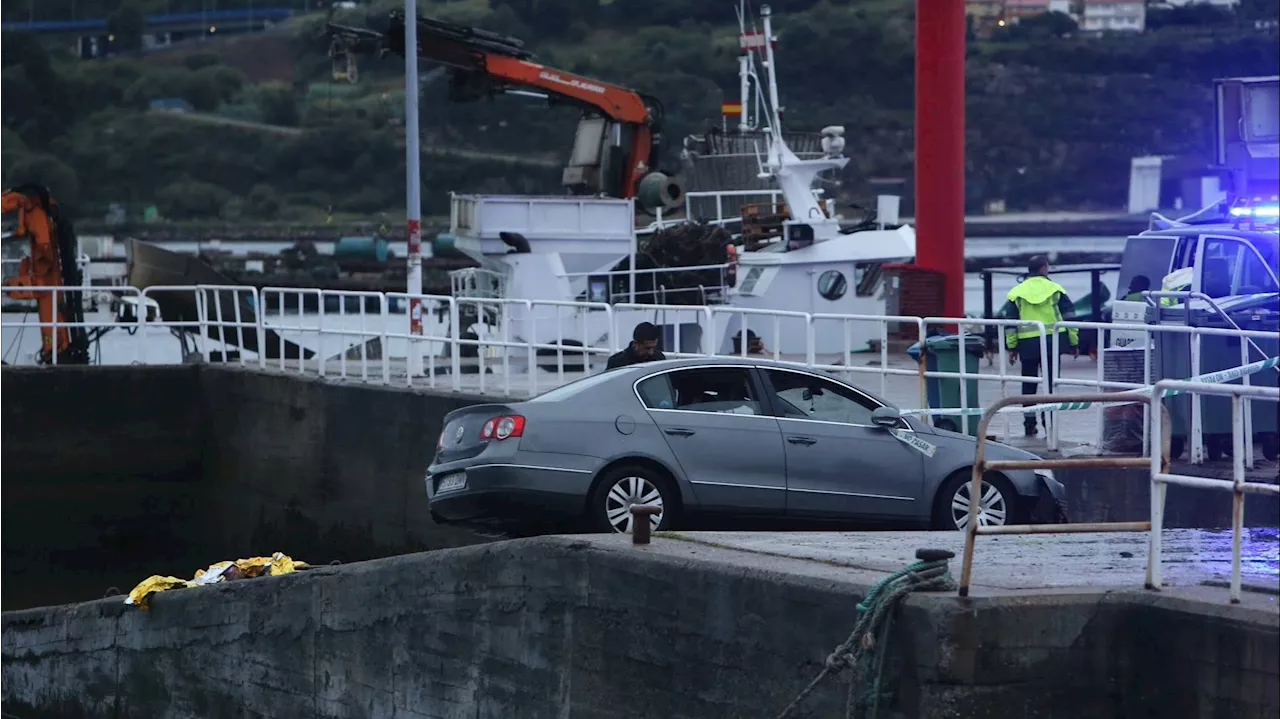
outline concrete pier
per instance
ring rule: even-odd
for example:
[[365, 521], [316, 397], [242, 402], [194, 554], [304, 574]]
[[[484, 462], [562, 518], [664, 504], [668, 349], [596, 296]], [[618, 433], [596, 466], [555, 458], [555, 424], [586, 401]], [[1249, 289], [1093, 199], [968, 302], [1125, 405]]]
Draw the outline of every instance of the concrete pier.
[[[251, 715], [319, 718], [412, 717], [636, 719], [773, 717], [813, 678], [856, 621], [855, 606], [871, 584], [906, 564], [916, 547], [956, 547], [957, 533], [886, 533], [867, 534], [664, 534], [643, 548], [620, 536], [552, 537], [453, 549], [158, 594], [149, 613], [122, 605], [121, 597], [3, 614], [4, 712], [21, 717], [117, 716], [215, 719]], [[985, 538], [979, 546], [973, 597], [961, 599], [953, 592], [908, 595], [889, 634], [883, 677], [886, 717], [905, 719], [1052, 717], [1199, 719], [1272, 719], [1280, 709], [1280, 620], [1273, 581], [1277, 559], [1274, 533], [1249, 542], [1245, 602], [1230, 606], [1224, 589], [1201, 584], [1220, 579], [1223, 547], [1219, 534], [1173, 530], [1164, 538], [1171, 560], [1164, 592], [1141, 590], [1145, 540], [1139, 535], [1079, 535], [1064, 543], [1040, 537]], [[800, 716], [843, 717], [850, 679], [839, 675], [819, 687]]]
[[[185, 576], [215, 560], [285, 551], [314, 562], [355, 561], [487, 541], [476, 534], [433, 523], [421, 482], [447, 411], [472, 403], [503, 401], [502, 395], [478, 395], [475, 376], [467, 377], [469, 392], [373, 385], [214, 365], [37, 368], [7, 368], [0, 375], [5, 399], [0, 408], [0, 446], [5, 473], [3, 520], [3, 609], [12, 609], [92, 599], [156, 573]], [[1069, 494], [1068, 514], [1072, 521], [1135, 521], [1149, 516], [1149, 480], [1142, 470], [1058, 470]], [[1168, 493], [1166, 521], [1168, 527], [1228, 527], [1232, 502], [1228, 495], [1173, 486]], [[1280, 526], [1280, 502], [1255, 494], [1246, 501], [1246, 523], [1261, 526]], [[1229, 462], [1194, 469], [1205, 474], [1230, 472]], [[1258, 472], [1275, 478], [1276, 464], [1259, 461]]]

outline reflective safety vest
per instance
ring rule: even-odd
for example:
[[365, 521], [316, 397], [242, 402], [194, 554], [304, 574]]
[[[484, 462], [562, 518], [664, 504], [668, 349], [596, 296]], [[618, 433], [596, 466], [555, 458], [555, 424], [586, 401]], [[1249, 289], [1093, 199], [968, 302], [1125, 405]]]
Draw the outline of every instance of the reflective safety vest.
[[[1048, 331], [1056, 323], [1064, 319], [1059, 308], [1059, 301], [1068, 294], [1061, 285], [1043, 276], [1033, 276], [1016, 285], [1008, 294], [1007, 299], [1017, 307], [1019, 319], [1025, 322], [1042, 322]], [[1015, 349], [1019, 340], [1038, 337], [1041, 331], [1034, 325], [1025, 324], [1017, 326], [1016, 331], [1006, 334], [1006, 343], [1009, 349]], [[1078, 328], [1057, 328], [1059, 332], [1066, 330], [1071, 346], [1077, 346], [1079, 342]]]
[[[1194, 276], [1194, 267], [1184, 267], [1167, 275], [1162, 279], [1161, 290], [1167, 292], [1177, 292], [1190, 291]], [[1161, 306], [1169, 306], [1182, 303], [1179, 298], [1163, 297], [1160, 301]]]

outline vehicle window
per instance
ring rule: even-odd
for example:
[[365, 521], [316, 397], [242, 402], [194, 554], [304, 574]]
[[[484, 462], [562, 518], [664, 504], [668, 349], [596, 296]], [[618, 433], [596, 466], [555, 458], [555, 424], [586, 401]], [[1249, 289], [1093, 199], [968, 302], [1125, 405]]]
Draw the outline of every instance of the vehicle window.
[[1235, 295], [1278, 291], [1276, 281], [1264, 262], [1250, 245], [1233, 239], [1208, 238], [1206, 242], [1202, 268], [1201, 291], [1213, 298]]
[[1210, 238], [1206, 240], [1201, 269], [1201, 292], [1213, 298], [1225, 297], [1232, 294], [1233, 277], [1237, 266], [1242, 245], [1237, 241]]
[[775, 395], [775, 399], [782, 416], [794, 418], [863, 425], [871, 425], [871, 414], [878, 406], [869, 399], [834, 382], [805, 374], [775, 370], [767, 370]]
[[1234, 294], [1249, 294], [1273, 292], [1278, 291], [1276, 278], [1272, 274], [1266, 262], [1250, 247], [1244, 247], [1241, 257], [1240, 278], [1239, 284]]
[[651, 409], [674, 409], [688, 411], [757, 415], [763, 413], [750, 382], [748, 371], [744, 368], [691, 368], [649, 377], [639, 383], [637, 387], [643, 402]]
[[637, 388], [642, 401], [647, 408], [654, 409], [675, 409], [675, 400], [668, 373], [664, 373], [647, 378], [638, 383]]

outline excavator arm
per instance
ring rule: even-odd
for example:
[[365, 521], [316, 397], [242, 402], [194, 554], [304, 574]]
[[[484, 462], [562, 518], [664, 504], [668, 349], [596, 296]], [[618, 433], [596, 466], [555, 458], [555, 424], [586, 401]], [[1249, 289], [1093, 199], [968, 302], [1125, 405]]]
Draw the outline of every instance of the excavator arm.
[[[553, 103], [570, 103], [584, 110], [571, 163], [565, 169], [563, 183], [578, 194], [604, 194], [625, 198], [638, 197], [643, 208], [669, 207], [683, 201], [683, 189], [677, 181], [654, 169], [659, 161], [663, 107], [657, 99], [620, 86], [569, 73], [535, 63], [521, 40], [482, 30], [420, 17], [418, 21], [418, 57], [450, 69], [450, 99], [457, 101], [472, 101], [506, 93], [539, 96]], [[405, 56], [404, 13], [390, 13], [386, 32], [329, 24], [335, 78], [356, 80], [355, 56], [361, 54]]]
[[[80, 272], [76, 264], [77, 243], [70, 222], [62, 218], [57, 203], [42, 185], [24, 185], [2, 192], [2, 211], [5, 216], [17, 215], [12, 237], [29, 239], [31, 253], [21, 261], [17, 276], [6, 282], [8, 286], [30, 288], [6, 292], [10, 298], [36, 300], [43, 344], [38, 359], [43, 364], [52, 363], [56, 354], [57, 362], [63, 364], [85, 364], [89, 361], [87, 332], [81, 324], [84, 320], [79, 288], [81, 284]], [[69, 288], [58, 292], [42, 288], [64, 288]]]

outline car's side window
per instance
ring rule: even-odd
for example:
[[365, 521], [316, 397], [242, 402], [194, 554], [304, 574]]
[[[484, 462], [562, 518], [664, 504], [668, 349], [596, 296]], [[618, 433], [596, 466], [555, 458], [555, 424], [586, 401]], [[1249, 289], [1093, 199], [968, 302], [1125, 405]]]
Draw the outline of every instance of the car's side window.
[[758, 415], [764, 413], [751, 385], [749, 373], [745, 368], [725, 367], [706, 367], [685, 369], [654, 376], [641, 381], [636, 387], [646, 407], [653, 409], [673, 409], [687, 411]]
[[869, 399], [834, 382], [806, 374], [768, 369], [767, 373], [773, 389], [775, 403], [783, 417], [862, 425], [872, 425], [871, 416], [875, 408]]
[[669, 372], [645, 378], [637, 384], [637, 390], [645, 406], [650, 409], [675, 409], [674, 393], [669, 380]]

